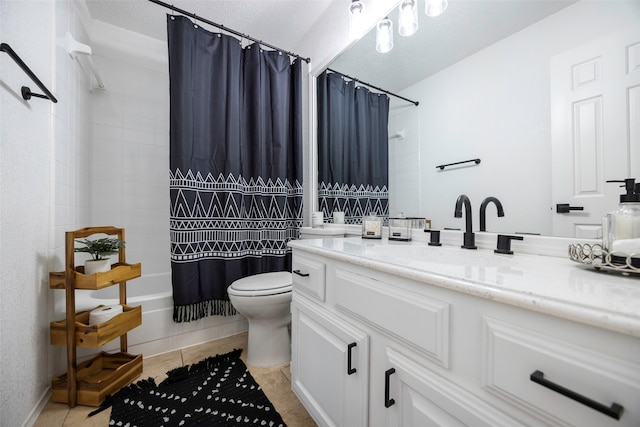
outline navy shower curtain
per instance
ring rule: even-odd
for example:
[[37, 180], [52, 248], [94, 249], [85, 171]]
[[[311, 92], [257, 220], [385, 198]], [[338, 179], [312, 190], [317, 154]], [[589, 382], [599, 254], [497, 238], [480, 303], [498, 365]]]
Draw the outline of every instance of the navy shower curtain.
[[384, 94], [373, 93], [364, 87], [356, 86], [354, 81], [345, 80], [342, 75], [325, 71], [317, 79], [318, 127], [318, 159], [319, 205], [324, 214], [325, 221], [332, 222], [332, 211], [345, 211], [345, 223], [360, 224], [363, 216], [371, 213], [388, 218], [388, 130], [389, 98]]
[[291, 254], [286, 242], [297, 237], [302, 223], [302, 139], [301, 112], [302, 67], [299, 58], [292, 63], [289, 56], [276, 51], [265, 51], [255, 44], [243, 48], [239, 40], [231, 36], [210, 32], [195, 25], [185, 17], [167, 15], [168, 33], [170, 89], [170, 228], [174, 321], [181, 322], [196, 320], [209, 315], [226, 315], [235, 313], [225, 289], [235, 280], [252, 274], [291, 270]]

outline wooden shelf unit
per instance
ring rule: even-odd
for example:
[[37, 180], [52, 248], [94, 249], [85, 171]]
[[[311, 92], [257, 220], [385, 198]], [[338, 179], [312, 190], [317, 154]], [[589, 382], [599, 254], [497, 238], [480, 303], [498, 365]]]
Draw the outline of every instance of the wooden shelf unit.
[[[50, 272], [49, 288], [65, 290], [66, 299], [66, 316], [63, 320], [51, 322], [50, 331], [51, 345], [65, 345], [67, 349], [67, 374], [52, 378], [52, 401], [66, 403], [73, 407], [77, 405], [99, 406], [106, 396], [114, 393], [131, 382], [142, 373], [142, 355], [133, 356], [127, 353], [127, 332], [140, 325], [142, 318], [142, 308], [126, 306], [126, 281], [141, 276], [141, 264], [126, 264], [126, 248], [120, 248], [118, 255], [118, 262], [112, 265], [110, 271], [85, 276], [83, 266], [75, 267], [75, 239], [86, 238], [95, 234], [105, 234], [125, 241], [125, 232], [123, 228], [106, 226], [102, 227], [89, 227], [65, 233], [65, 272]], [[118, 284], [119, 286], [119, 302], [123, 307], [123, 312], [106, 322], [89, 326], [89, 311], [75, 312], [75, 290], [97, 290]], [[78, 365], [76, 351], [77, 347], [86, 347], [97, 348], [118, 337], [120, 338], [120, 352], [113, 354], [102, 352], [93, 358]]]

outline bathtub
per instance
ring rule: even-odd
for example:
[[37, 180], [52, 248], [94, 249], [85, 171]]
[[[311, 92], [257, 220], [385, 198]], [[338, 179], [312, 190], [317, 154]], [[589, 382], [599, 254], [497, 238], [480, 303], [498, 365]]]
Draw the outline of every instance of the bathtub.
[[[142, 325], [128, 332], [128, 352], [132, 354], [142, 354], [147, 357], [168, 352], [247, 331], [248, 327], [246, 319], [240, 315], [232, 316], [211, 316], [193, 322], [183, 323], [175, 323], [172, 318], [173, 314], [173, 303], [170, 273], [144, 275], [127, 283], [127, 306], [142, 306]], [[99, 305], [119, 304], [119, 285], [95, 291], [76, 291], [76, 311], [93, 309]], [[92, 356], [101, 351], [110, 351], [119, 350], [119, 340], [115, 339], [99, 349], [78, 348], [77, 353], [80, 361]]]

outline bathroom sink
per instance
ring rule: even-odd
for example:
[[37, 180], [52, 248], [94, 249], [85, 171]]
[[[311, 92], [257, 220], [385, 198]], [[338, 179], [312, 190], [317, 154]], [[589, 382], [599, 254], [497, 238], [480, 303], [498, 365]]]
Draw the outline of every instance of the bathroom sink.
[[405, 265], [417, 268], [421, 266], [444, 265], [474, 267], [510, 268], [517, 264], [512, 256], [500, 256], [489, 250], [471, 250], [448, 246], [435, 247], [424, 244], [412, 244], [408, 245], [392, 244], [385, 245], [377, 244], [364, 247], [364, 256], [379, 261]]

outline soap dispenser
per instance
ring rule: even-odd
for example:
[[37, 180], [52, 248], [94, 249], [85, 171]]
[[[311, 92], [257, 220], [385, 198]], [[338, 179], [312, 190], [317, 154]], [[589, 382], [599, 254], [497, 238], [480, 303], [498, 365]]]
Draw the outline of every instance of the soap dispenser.
[[640, 183], [636, 184], [634, 178], [629, 178], [622, 181], [616, 180], [606, 182], [619, 182], [623, 183], [627, 193], [620, 195], [620, 200], [619, 209], [609, 213], [603, 218], [603, 248], [610, 253], [617, 253], [617, 255], [612, 257], [612, 262], [616, 264], [625, 264], [627, 256], [634, 255], [640, 259]]

